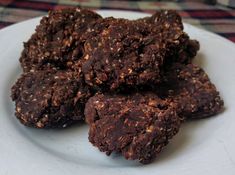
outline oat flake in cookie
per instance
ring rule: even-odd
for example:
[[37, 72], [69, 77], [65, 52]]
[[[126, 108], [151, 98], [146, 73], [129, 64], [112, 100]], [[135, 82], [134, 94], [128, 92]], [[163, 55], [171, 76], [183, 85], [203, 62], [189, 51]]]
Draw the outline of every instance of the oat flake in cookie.
[[137, 160], [143, 163], [150, 163], [168, 142], [178, 131], [180, 126], [180, 120], [173, 105], [158, 98], [155, 94], [149, 93], [142, 95], [137, 93], [129, 96], [123, 95], [107, 95], [99, 94], [89, 99], [85, 109], [85, 115], [87, 123], [90, 125], [89, 134], [89, 141], [101, 151], [109, 155], [113, 152], [121, 153], [126, 159]]
[[22, 74], [15, 84], [12, 88], [12, 100], [15, 101], [16, 110], [15, 114], [22, 124], [33, 127], [40, 128], [59, 128], [68, 126], [79, 121], [84, 120], [84, 116], [83, 112], [85, 103], [90, 96], [91, 95], [89, 89], [85, 86], [80, 78], [74, 76], [74, 72], [66, 71], [57, 71], [50, 70], [46, 71], [30, 72]]
[[102, 17], [94, 12], [85, 9], [73, 8], [68, 9], [50, 11], [48, 15], [42, 18], [39, 25], [36, 27], [36, 31], [26, 43], [24, 43], [24, 49], [20, 58], [20, 62], [24, 72], [46, 69], [48, 68], [55, 69], [63, 69], [69, 67], [74, 61], [79, 59], [83, 54], [83, 41], [81, 37], [91, 24]]

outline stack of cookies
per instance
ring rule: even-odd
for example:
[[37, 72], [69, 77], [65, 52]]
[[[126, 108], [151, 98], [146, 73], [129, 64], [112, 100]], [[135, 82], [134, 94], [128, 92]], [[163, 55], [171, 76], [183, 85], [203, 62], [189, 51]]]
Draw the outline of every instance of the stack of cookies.
[[152, 16], [135, 20], [119, 19], [111, 17], [103, 18], [96, 13], [85, 9], [74, 8], [62, 10], [51, 11], [48, 16], [42, 18], [33, 35], [24, 45], [20, 61], [23, 73], [12, 88], [12, 100], [15, 101], [16, 116], [23, 125], [39, 128], [63, 128], [84, 120], [89, 126], [89, 141], [101, 151], [109, 155], [114, 152], [122, 154], [126, 159], [137, 160], [143, 163], [150, 163], [162, 149], [179, 130], [182, 123], [187, 120], [208, 117], [221, 112], [223, 108], [223, 102], [215, 86], [210, 82], [209, 78], [202, 68], [192, 63], [199, 49], [198, 41], [190, 39], [188, 34], [184, 32], [181, 17], [174, 11], [158, 11]]

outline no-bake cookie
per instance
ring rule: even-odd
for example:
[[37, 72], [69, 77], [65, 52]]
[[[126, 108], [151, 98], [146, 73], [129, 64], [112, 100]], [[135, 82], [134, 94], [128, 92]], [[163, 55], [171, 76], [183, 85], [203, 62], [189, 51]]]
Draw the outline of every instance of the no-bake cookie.
[[[161, 76], [161, 70], [164, 65], [173, 62], [188, 62], [195, 56], [199, 46], [198, 41], [190, 40], [188, 36], [183, 30], [182, 23], [178, 15], [173, 11], [169, 11], [170, 14], [175, 14], [158, 21], [154, 20], [138, 20], [132, 21], [124, 19], [107, 18], [98, 20], [85, 35], [86, 40], [84, 46], [84, 62], [82, 66], [82, 71], [84, 74], [86, 83], [98, 89], [115, 90], [121, 87], [144, 85], [160, 82]], [[165, 15], [167, 11], [160, 11], [161, 16]], [[172, 17], [174, 15], [178, 17], [176, 19]]]
[[36, 70], [55, 69], [64, 69], [68, 67], [76, 60], [80, 59], [81, 56], [83, 56], [83, 41], [81, 37], [89, 27], [92, 23], [101, 18], [101, 16], [96, 13], [89, 10], [77, 8], [70, 8], [68, 9], [50, 11], [48, 15], [42, 18], [39, 25], [36, 28], [35, 32], [28, 41], [24, 43], [24, 49], [20, 58], [20, 62], [24, 72], [32, 71]]
[[16, 116], [20, 121], [23, 125], [39, 128], [58, 128], [65, 127], [74, 123], [78, 121], [84, 120], [84, 114], [83, 114], [85, 103], [91, 95], [89, 88], [85, 85], [81, 78], [76, 76], [75, 72], [65, 71], [59, 71], [49, 70], [47, 71], [30, 72], [22, 74], [15, 84], [12, 88], [12, 100], [15, 101]]
[[120, 153], [127, 159], [138, 160], [142, 163], [150, 163], [174, 135], [178, 132], [180, 125], [180, 120], [177, 115], [173, 102], [172, 104], [160, 99], [156, 95], [151, 93], [143, 95], [136, 93], [132, 95], [107, 95], [99, 94], [89, 99], [85, 109], [85, 115], [87, 123], [90, 125], [89, 136], [89, 141], [101, 151], [109, 155], [113, 152]]
[[[177, 33], [177, 31], [183, 31], [184, 27], [180, 16], [176, 11], [172, 10], [160, 10], [162, 11], [157, 11], [151, 16], [136, 20], [139, 21], [143, 21], [143, 22], [152, 24], [152, 28], [153, 27], [159, 28], [159, 26], [164, 26], [167, 30], [167, 26], [172, 32], [172, 34]], [[197, 52], [199, 49], [199, 43], [197, 40], [193, 40], [188, 38], [181, 38], [184, 40], [179, 40], [180, 44], [179, 47], [175, 47], [175, 44], [171, 47], [169, 47], [169, 51], [167, 53], [167, 62], [169, 62], [191, 63], [193, 58], [195, 57]], [[163, 30], [163, 32], [167, 32], [169, 31], [165, 30]]]
[[188, 118], [202, 118], [217, 114], [223, 110], [223, 106], [224, 104], [214, 84], [210, 80], [208, 76], [203, 69], [198, 66], [194, 64], [189, 64], [187, 65], [176, 63], [169, 67], [164, 76], [164, 80], [163, 80], [162, 84], [155, 87], [156, 91], [160, 92], [159, 95], [165, 98], [178, 104], [178, 113], [181, 117]]

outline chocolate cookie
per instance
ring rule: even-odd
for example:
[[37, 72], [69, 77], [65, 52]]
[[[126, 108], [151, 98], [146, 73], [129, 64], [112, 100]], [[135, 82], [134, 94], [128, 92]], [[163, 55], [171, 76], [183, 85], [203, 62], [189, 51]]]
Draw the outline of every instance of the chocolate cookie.
[[89, 89], [84, 84], [80, 77], [75, 77], [74, 72], [66, 71], [58, 71], [50, 70], [46, 71], [30, 72], [22, 74], [16, 83], [12, 88], [12, 100], [15, 101], [16, 110], [15, 114], [22, 124], [33, 127], [40, 128], [58, 128], [65, 127], [72, 124], [84, 119], [84, 114], [83, 114], [85, 103], [91, 95]]
[[137, 93], [129, 96], [123, 95], [107, 95], [99, 94], [89, 99], [86, 105], [85, 112], [86, 121], [90, 125], [89, 136], [89, 141], [101, 151], [109, 155], [113, 152], [121, 153], [126, 159], [138, 160], [142, 163], [150, 163], [174, 135], [178, 132], [180, 125], [180, 120], [177, 115], [173, 104], [168, 103], [163, 100], [159, 99], [156, 95], [151, 93], [143, 95]]
[[175, 62], [186, 64], [192, 63], [193, 58], [195, 57], [200, 47], [200, 45], [198, 41], [196, 40], [190, 40], [192, 39], [185, 41], [184, 46], [180, 49], [178, 50], [178, 54], [174, 54], [176, 55], [171, 58], [173, 59], [169, 59], [168, 64], [165, 64], [168, 66], [170, 61], [174, 63]]
[[[153, 24], [153, 27], [165, 26], [171, 28], [171, 29], [175, 34], [177, 30], [183, 30], [184, 28], [181, 17], [180, 16], [176, 11], [172, 10], [163, 10], [161, 11], [156, 11], [152, 16], [139, 19], [136, 21], [144, 21], [142, 22]], [[174, 46], [168, 50], [170, 51], [168, 52], [167, 53], [167, 61], [168, 63], [173, 62], [187, 63], [191, 63], [193, 58], [195, 57], [197, 52], [199, 49], [199, 42], [195, 40], [187, 39], [185, 39], [180, 41], [181, 43], [178, 48]]]
[[154, 37], [149, 36], [144, 32], [148, 33], [150, 29], [147, 26], [147, 24], [138, 24], [128, 20], [122, 19], [107, 18], [96, 24], [93, 29], [94, 31], [88, 34], [89, 36], [85, 43], [85, 48], [84, 63], [82, 66], [82, 71], [85, 76], [86, 83], [95, 88], [100, 89], [114, 90], [122, 86], [130, 86], [153, 82], [159, 82], [160, 67], [163, 63], [164, 51], [158, 48], [162, 47], [160, 42], [154, 41]]
[[[193, 57], [198, 49], [198, 45], [194, 41], [190, 41], [188, 35], [183, 30], [180, 17], [176, 15], [180, 18], [175, 19], [165, 17], [158, 21], [154, 20], [147, 22], [144, 20], [140, 20], [132, 21], [124, 19], [107, 18], [98, 20], [98, 22], [93, 25], [91, 31], [89, 31], [85, 34], [86, 38], [85, 44], [84, 63], [82, 67], [82, 71], [85, 76], [86, 83], [93, 87], [102, 89], [115, 90], [121, 87], [129, 86], [131, 87], [141, 85], [146, 85], [159, 82], [161, 78], [160, 73], [163, 65], [178, 59], [180, 54], [184, 60], [178, 60], [181, 62], [186, 62], [187, 57]], [[190, 46], [194, 46], [194, 50], [187, 49], [188, 51], [183, 52], [183, 51]], [[163, 17], [168, 11], [161, 11], [160, 13]], [[171, 11], [168, 13], [177, 13]]]
[[158, 85], [155, 89], [160, 92], [159, 95], [170, 100], [175, 102], [178, 106], [178, 114], [186, 118], [202, 118], [217, 114], [223, 110], [223, 106], [224, 104], [222, 99], [220, 98], [219, 93], [216, 88], [202, 68], [198, 67], [197, 65], [191, 64], [185, 65], [176, 63], [169, 68], [161, 85]]
[[84, 41], [80, 38], [89, 28], [92, 23], [101, 18], [97, 13], [88, 10], [76, 8], [71, 8], [67, 9], [50, 11], [48, 15], [42, 18], [39, 25], [37, 26], [36, 31], [26, 43], [24, 43], [24, 49], [20, 58], [21, 65], [24, 72], [47, 69], [48, 68], [59, 69], [63, 69], [70, 66], [74, 61], [79, 59], [83, 54], [83, 45]]

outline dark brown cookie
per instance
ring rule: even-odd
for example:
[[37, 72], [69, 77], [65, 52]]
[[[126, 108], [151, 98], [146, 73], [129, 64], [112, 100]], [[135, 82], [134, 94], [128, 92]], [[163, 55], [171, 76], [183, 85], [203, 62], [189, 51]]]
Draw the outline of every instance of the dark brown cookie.
[[[187, 62], [187, 57], [193, 57], [198, 48], [194, 41], [190, 42], [188, 35], [183, 31], [181, 19], [175, 12], [169, 11], [169, 13], [175, 14], [168, 17], [162, 18], [162, 20], [156, 21], [156, 19], [148, 22], [145, 20], [139, 20], [133, 21], [122, 19], [109, 18], [101, 19], [92, 26], [92, 30], [86, 33], [85, 51], [83, 59], [85, 60], [81, 70], [85, 76], [86, 83], [97, 88], [114, 90], [124, 86], [146, 85], [158, 82], [160, 81], [160, 74], [163, 64], [167, 64], [178, 59], [180, 54], [184, 60], [180, 60], [180, 62]], [[194, 51], [183, 51], [188, 47], [193, 45], [195, 47]], [[164, 16], [168, 11], [160, 11], [161, 16]], [[172, 17], [174, 15], [178, 17], [176, 19]], [[195, 44], [189, 44], [193, 42]]]
[[107, 95], [99, 94], [89, 99], [85, 109], [85, 115], [87, 123], [90, 125], [89, 136], [89, 141], [101, 151], [109, 155], [113, 152], [121, 153], [126, 159], [138, 160], [142, 163], [150, 163], [174, 135], [178, 132], [180, 125], [180, 121], [173, 105], [160, 99], [154, 94], [151, 93], [143, 95], [137, 93], [129, 96], [121, 95]]
[[23, 125], [39, 128], [58, 128], [65, 127], [72, 124], [84, 119], [83, 111], [86, 102], [91, 95], [89, 90], [83, 83], [82, 79], [74, 76], [74, 72], [66, 71], [57, 71], [49, 70], [51, 71], [46, 71], [30, 72], [22, 74], [16, 83], [12, 88], [12, 100], [15, 101], [16, 109], [15, 115], [20, 121]]
[[[181, 44], [177, 47], [173, 46], [174, 47], [170, 47], [169, 52], [167, 52], [167, 61], [168, 63], [173, 62], [187, 63], [191, 63], [193, 58], [195, 57], [197, 52], [199, 49], [199, 42], [195, 40], [187, 39], [184, 38], [184, 40], [180, 40]], [[169, 26], [167, 27], [172, 28], [173, 33], [178, 30], [182, 30], [184, 29], [181, 17], [180, 16], [176, 11], [172, 10], [163, 10], [161, 11], [157, 11], [151, 16], [136, 20], [138, 21], [142, 21], [146, 23], [149, 23], [153, 25], [153, 27], [157, 27], [157, 28], [162, 25], [165, 26]]]
[[24, 43], [24, 49], [20, 59], [21, 65], [25, 73], [26, 72], [36, 70], [41, 70], [49, 68], [58, 69], [63, 69], [71, 65], [73, 61], [78, 60], [83, 54], [83, 44], [84, 42], [81, 37], [87, 29], [88, 30], [90, 25], [98, 19], [102, 17], [94, 12], [88, 10], [76, 8], [70, 8], [68, 9], [58, 10], [54, 11], [50, 11], [48, 15], [42, 18], [39, 25], [37, 26], [36, 31], [26, 43]]
[[193, 64], [184, 65], [182, 64], [176, 63], [170, 67], [165, 75], [165, 78], [161, 85], [157, 85], [156, 89], [163, 98], [167, 98], [172, 101], [176, 102], [178, 105], [178, 114], [185, 118], [202, 118], [211, 116], [216, 114], [222, 111], [224, 105], [223, 101], [220, 97], [218, 92], [215, 86], [210, 80], [208, 76], [203, 69]]
[[[168, 26], [175, 28], [180, 28], [178, 29], [183, 30], [184, 27], [183, 26], [182, 20], [180, 16], [176, 11], [172, 10], [157, 10], [159, 11], [155, 11], [155, 12], [151, 17], [143, 18], [144, 22], [151, 23], [157, 26], [161, 25]], [[141, 18], [140, 20], [142, 20]]]
[[[159, 47], [163, 47], [160, 42], [154, 41], [154, 37], [146, 36], [145, 32], [150, 32], [146, 24], [141, 25], [128, 20], [122, 19], [107, 18], [96, 24], [93, 29], [94, 31], [88, 34], [89, 36], [85, 43], [85, 48], [84, 63], [82, 67], [82, 71], [85, 76], [86, 83], [96, 88], [107, 89], [116, 89], [123, 85], [132, 86], [152, 82], [159, 82], [160, 67], [163, 62], [164, 50], [159, 49]], [[146, 29], [142, 26], [145, 25]]]
[[[170, 58], [169, 60], [171, 60], [171, 62], [176, 62], [186, 64], [192, 63], [193, 58], [195, 57], [200, 47], [200, 45], [198, 41], [196, 40], [190, 40], [192, 39], [185, 41], [184, 46], [183, 48], [182, 46], [182, 48], [178, 50], [178, 54], [175, 54], [175, 58], [174, 56], [172, 61]], [[166, 64], [167, 66], [170, 64]]]

